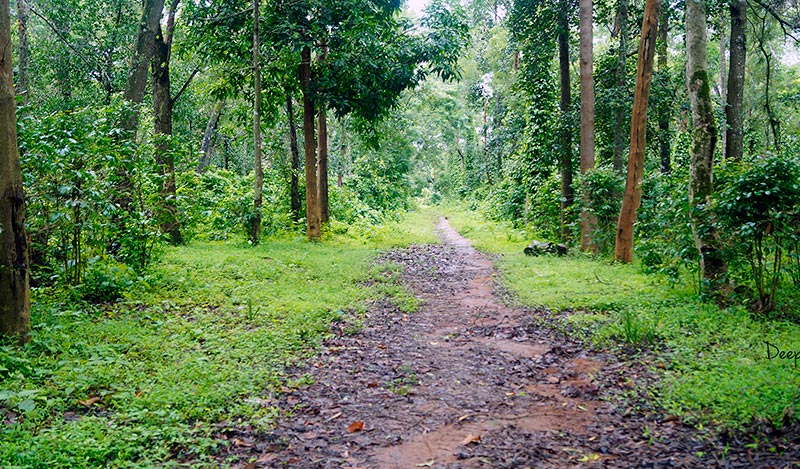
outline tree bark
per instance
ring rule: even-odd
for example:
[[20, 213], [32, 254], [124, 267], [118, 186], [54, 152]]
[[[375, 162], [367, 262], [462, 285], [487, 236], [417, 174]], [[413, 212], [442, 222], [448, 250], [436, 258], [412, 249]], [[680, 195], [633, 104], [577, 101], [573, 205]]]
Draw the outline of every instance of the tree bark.
[[174, 158], [170, 142], [173, 132], [173, 121], [172, 117], [173, 105], [170, 84], [170, 62], [172, 39], [177, 6], [180, 0], [172, 0], [170, 8], [166, 27], [162, 29], [160, 23], [156, 32], [152, 69], [153, 75], [154, 134], [155, 142], [155, 160], [160, 172], [162, 183], [160, 191], [161, 198], [158, 210], [158, 219], [162, 232], [168, 235], [170, 243], [174, 245], [180, 245], [184, 243], [178, 218], [177, 196]]
[[18, 79], [16, 89], [16, 95], [22, 97], [23, 106], [28, 106], [30, 101], [30, 82], [29, 78], [30, 58], [28, 43], [28, 31], [27, 27], [30, 11], [30, 7], [27, 0], [17, 0], [17, 21], [19, 41], [19, 48]]
[[[671, 171], [671, 146], [670, 123], [672, 110], [672, 106], [668, 103], [659, 103], [658, 107], [658, 111], [660, 170], [662, 174], [669, 174]], [[658, 71], [665, 83], [669, 78], [668, 58], [669, 4], [665, 2], [661, 6], [661, 11], [659, 21], [657, 44], [658, 67]]]
[[[595, 111], [593, 71], [593, 16], [591, 0], [579, 0], [580, 20], [579, 24], [580, 80], [580, 168], [581, 174], [585, 174], [595, 166], [595, 149], [594, 126]], [[597, 245], [592, 237], [597, 222], [596, 217], [585, 208], [588, 202], [585, 198], [582, 202], [584, 207], [581, 212], [581, 250], [585, 252], [597, 252]]]
[[[619, 91], [619, 98], [625, 95], [628, 89], [627, 78], [628, 25], [628, 0], [619, 0], [617, 15], [619, 28], [618, 32], [619, 38], [619, 47], [617, 53], [616, 84]], [[621, 173], [623, 169], [623, 155], [626, 144], [624, 140], [625, 132], [625, 117], [623, 107], [621, 102], [617, 102], [615, 106], [615, 125], [614, 138], [613, 167], [615, 171]]]
[[560, 133], [561, 203], [561, 242], [567, 242], [569, 233], [567, 213], [574, 200], [572, 165], [572, 128], [569, 121], [569, 115], [571, 104], [571, 89], [569, 43], [569, 25], [567, 13], [568, 2], [562, 2], [559, 14], [559, 32], [558, 36], [559, 54], [560, 86], [561, 90], [560, 99], [561, 126]]
[[[160, 29], [160, 21], [164, 5], [164, 0], [144, 0], [143, 9], [138, 28], [137, 37], [126, 81], [123, 97], [124, 101], [136, 105], [141, 104], [144, 98], [148, 68], [154, 53], [156, 32]], [[134, 108], [124, 118], [122, 122], [122, 129], [128, 133], [133, 133], [138, 125], [138, 110]]]
[[263, 193], [262, 139], [261, 130], [261, 110], [262, 100], [260, 54], [260, 36], [259, 31], [260, 11], [260, 0], [253, 0], [253, 52], [254, 92], [253, 128], [254, 146], [254, 169], [255, 175], [254, 198], [254, 211], [250, 229], [250, 240], [254, 245], [259, 243], [261, 236]]
[[[16, 131], [16, 106], [14, 92], [11, 47], [4, 47], [0, 60], [0, 335], [14, 337], [21, 343], [28, 341], [30, 329], [29, 255], [25, 224], [25, 205]], [[0, 0], [0, 43], [8, 45], [11, 43], [9, 0]]]
[[707, 24], [705, 3], [701, 1], [687, 1], [686, 6], [686, 33], [687, 85], [692, 108], [693, 134], [691, 154], [689, 193], [690, 215], [695, 243], [700, 255], [700, 267], [705, 289], [717, 292], [721, 289], [727, 269], [726, 265], [720, 254], [717, 237], [708, 206], [710, 197], [713, 191], [713, 159], [717, 136], [710, 91], [710, 80], [707, 68]]
[[214, 133], [218, 125], [224, 105], [224, 100], [220, 100], [215, 103], [204, 132], [201, 148], [202, 153], [196, 169], [196, 173], [202, 173], [211, 163], [213, 156], [213, 141]]
[[725, 114], [726, 122], [725, 135], [725, 156], [726, 160], [741, 161], [743, 154], [743, 99], [746, 57], [746, 34], [747, 0], [733, 0], [730, 4], [730, 53]]
[[328, 184], [328, 147], [327, 124], [326, 111], [324, 107], [320, 107], [318, 114], [318, 184], [320, 212], [320, 222], [324, 224], [329, 221]]
[[296, 127], [293, 102], [291, 94], [287, 89], [286, 94], [286, 109], [288, 121], [289, 133], [289, 141], [291, 161], [290, 188], [290, 203], [292, 215], [292, 219], [297, 223], [300, 219], [300, 214], [301, 206], [299, 188], [299, 182], [300, 160]]
[[660, 0], [646, 0], [638, 57], [637, 73], [631, 122], [630, 151], [627, 171], [626, 186], [619, 218], [615, 243], [615, 258], [619, 261], [627, 263], [631, 262], [633, 258], [633, 244], [634, 226], [641, 201], [644, 164], [646, 145], [647, 114], [656, 44], [657, 27], [660, 5]]
[[310, 97], [311, 73], [311, 50], [309, 46], [305, 46], [301, 53], [300, 76], [304, 108], [304, 122], [303, 126], [304, 134], [305, 171], [306, 183], [306, 214], [307, 234], [308, 240], [319, 240], [321, 236], [319, 196], [317, 182], [315, 128], [315, 119], [314, 104]]
[[[726, 26], [724, 22], [725, 18], [725, 14], [723, 10], [720, 13], [720, 22], [719, 33], [720, 37], [719, 46], [720, 65], [719, 86], [719, 91], [720, 101], [727, 104], [727, 86], [728, 66], [728, 54], [727, 47], [729, 40], [727, 36]], [[727, 145], [727, 120], [724, 111], [721, 116], [720, 126], [721, 130], [721, 154], [725, 156]]]

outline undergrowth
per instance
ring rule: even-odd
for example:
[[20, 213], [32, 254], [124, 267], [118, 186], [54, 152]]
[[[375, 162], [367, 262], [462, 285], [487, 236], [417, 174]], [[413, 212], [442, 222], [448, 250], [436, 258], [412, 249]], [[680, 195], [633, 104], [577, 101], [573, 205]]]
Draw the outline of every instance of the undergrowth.
[[744, 429], [755, 423], [767, 422], [777, 428], [797, 422], [800, 408], [800, 359], [794, 360], [800, 353], [800, 325], [785, 321], [771, 321], [752, 316], [744, 307], [721, 308], [700, 300], [690, 279], [683, 283], [670, 278], [644, 273], [641, 264], [624, 265], [574, 252], [565, 257], [526, 257], [522, 251], [531, 240], [524, 230], [487, 220], [477, 212], [455, 207], [447, 207], [451, 224], [479, 249], [497, 255], [505, 284], [515, 293], [524, 305], [545, 307], [553, 311], [568, 311], [569, 330], [602, 345], [646, 348], [666, 369], [652, 368], [663, 376], [656, 391], [659, 405], [668, 413], [678, 415], [686, 422], [698, 425], [714, 425], [729, 429]]
[[397, 283], [398, 267], [373, 265], [372, 260], [380, 249], [436, 240], [430, 212], [416, 212], [397, 222], [379, 226], [339, 226], [321, 243], [309, 243], [299, 236], [267, 240], [253, 248], [242, 241], [200, 242], [166, 251], [164, 258], [117, 303], [96, 306], [60, 299], [51, 293], [34, 292], [32, 341], [22, 349], [9, 345], [0, 345], [0, 417], [5, 422], [0, 430], [0, 467], [52, 468], [217, 466], [226, 464], [216, 457], [225, 441], [217, 437], [227, 428], [243, 424], [255, 431], [270, 429], [278, 412], [269, 399], [283, 387], [289, 387], [283, 369], [310, 355], [328, 332], [331, 321], [360, 314], [369, 298], [387, 296], [403, 310], [414, 311], [416, 299]]

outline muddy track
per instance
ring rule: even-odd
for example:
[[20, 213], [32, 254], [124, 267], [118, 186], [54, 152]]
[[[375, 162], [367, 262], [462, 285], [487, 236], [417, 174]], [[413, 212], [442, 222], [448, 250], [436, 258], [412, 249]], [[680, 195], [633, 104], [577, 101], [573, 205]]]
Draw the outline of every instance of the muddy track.
[[305, 468], [496, 468], [631, 467], [791, 467], [792, 459], [800, 460], [796, 449], [786, 448], [783, 455], [754, 454], [733, 443], [723, 457], [724, 442], [702, 435], [672, 419], [639, 412], [608, 398], [636, 385], [635, 378], [648, 374], [642, 365], [620, 363], [610, 355], [592, 351], [541, 326], [531, 311], [507, 306], [494, 291], [496, 273], [490, 260], [454, 231], [443, 217], [437, 224], [444, 244], [417, 246], [388, 253], [381, 260], [404, 266], [403, 281], [423, 303], [417, 313], [405, 314], [386, 301], [372, 304], [362, 329], [350, 335], [343, 324], [336, 324], [334, 337], [326, 341], [320, 355], [292, 373], [297, 378], [310, 374], [314, 384], [284, 390], [278, 401], [283, 417], [272, 434], [255, 436], [245, 430], [228, 432], [229, 455], [239, 455], [242, 467]]

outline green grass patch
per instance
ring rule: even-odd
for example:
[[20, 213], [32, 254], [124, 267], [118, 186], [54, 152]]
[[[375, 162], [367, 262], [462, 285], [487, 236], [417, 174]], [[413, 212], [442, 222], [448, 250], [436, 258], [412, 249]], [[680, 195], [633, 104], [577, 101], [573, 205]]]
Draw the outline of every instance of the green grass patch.
[[323, 243], [310, 243], [299, 237], [268, 240], [253, 248], [242, 242], [197, 242], [185, 247], [168, 249], [163, 259], [121, 303], [106, 307], [60, 304], [36, 294], [33, 311], [34, 330], [31, 343], [22, 349], [0, 346], [0, 416], [6, 423], [0, 432], [0, 468], [159, 467], [179, 466], [182, 460], [208, 466], [225, 465], [213, 456], [221, 443], [213, 435], [225, 426], [246, 425], [256, 430], [271, 428], [277, 412], [270, 399], [286, 382], [285, 367], [311, 355], [329, 329], [330, 321], [347, 318], [356, 323], [367, 299], [388, 295], [403, 311], [414, 311], [417, 300], [396, 283], [400, 272], [398, 266], [375, 267], [371, 262], [381, 249], [436, 240], [430, 212], [416, 212], [399, 221], [379, 227], [350, 229], [328, 235]]
[[676, 285], [668, 279], [643, 273], [639, 265], [624, 265], [574, 252], [563, 258], [547, 256], [535, 257], [525, 256], [521, 250], [532, 240], [521, 230], [516, 230], [505, 224], [488, 221], [477, 212], [447, 207], [450, 222], [461, 234], [469, 238], [478, 249], [499, 255], [498, 265], [505, 283], [525, 305], [542, 306], [555, 311], [572, 310], [564, 328], [603, 344], [619, 344], [651, 347], [656, 360], [666, 365], [657, 392], [659, 403], [667, 412], [676, 414], [697, 425], [713, 424], [731, 428], [743, 428], [755, 421], [767, 421], [778, 427], [797, 419], [800, 414], [800, 372], [792, 359], [775, 357], [777, 349], [773, 348], [767, 353], [767, 341], [785, 352], [800, 353], [800, 326], [789, 322], [756, 320], [742, 308], [721, 309], [714, 305], [700, 301], [690, 282]]

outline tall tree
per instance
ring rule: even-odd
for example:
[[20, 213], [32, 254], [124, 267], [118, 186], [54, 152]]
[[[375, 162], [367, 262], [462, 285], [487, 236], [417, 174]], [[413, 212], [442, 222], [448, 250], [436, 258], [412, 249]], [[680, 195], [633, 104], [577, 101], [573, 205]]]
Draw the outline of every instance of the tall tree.
[[164, 0], [144, 0], [141, 16], [138, 27], [137, 36], [130, 62], [123, 97], [126, 102], [135, 106], [122, 121], [122, 129], [129, 133], [134, 132], [138, 124], [138, 111], [135, 107], [143, 102], [147, 81], [148, 71], [154, 52], [156, 35], [160, 28], [160, 22], [164, 5]]
[[645, 151], [646, 147], [647, 113], [656, 43], [657, 27], [660, 5], [660, 0], [646, 0], [638, 57], [637, 73], [631, 122], [630, 152], [629, 156], [625, 191], [618, 223], [615, 244], [615, 257], [618, 261], [629, 263], [633, 258], [633, 244], [634, 226], [641, 201]]
[[566, 242], [569, 235], [569, 229], [567, 221], [567, 213], [574, 200], [572, 164], [572, 128], [569, 116], [571, 105], [571, 74], [570, 70], [568, 1], [561, 1], [558, 17], [559, 21], [558, 38], [560, 79], [560, 111], [561, 115], [560, 144], [561, 198], [561, 241]]
[[[670, 123], [672, 112], [672, 104], [665, 101], [657, 104], [659, 135], [658, 133], [660, 164], [660, 169], [662, 174], [667, 174], [671, 172], [671, 146]], [[668, 59], [669, 19], [670, 11], [668, 0], [663, 0], [661, 7], [658, 29], [657, 46], [657, 57], [658, 73], [663, 85], [671, 82]]]
[[[320, 223], [324, 224], [329, 221], [328, 182], [328, 137], [326, 107], [326, 103], [320, 103], [318, 113], [318, 140], [317, 144], [318, 150], [318, 183], [320, 214]], [[324, 66], [328, 51], [326, 42], [323, 40], [320, 57], [318, 59], [320, 66]]]
[[178, 218], [177, 197], [177, 191], [175, 175], [175, 163], [170, 141], [173, 133], [173, 115], [174, 100], [171, 93], [170, 63], [176, 12], [180, 0], [171, 0], [166, 25], [162, 28], [160, 23], [156, 31], [152, 66], [153, 82], [154, 128], [155, 144], [155, 158], [162, 180], [159, 207], [158, 221], [163, 233], [168, 235], [170, 242], [175, 245], [183, 244], [183, 239]]
[[[595, 166], [595, 149], [594, 126], [595, 112], [593, 66], [593, 13], [591, 0], [579, 0], [579, 18], [580, 86], [580, 166], [581, 174], [585, 174]], [[596, 251], [597, 246], [593, 238], [593, 232], [596, 225], [596, 217], [584, 208], [581, 212], [581, 251]], [[586, 206], [585, 199], [582, 205]]]
[[[27, 340], [30, 329], [29, 267], [29, 254], [25, 223], [25, 206], [16, 130], [16, 107], [14, 91], [11, 47], [4, 47], [0, 61], [0, 335], [17, 337], [21, 343]], [[0, 43], [7, 45], [11, 44], [11, 34], [9, 0], [0, 0]]]
[[254, 141], [254, 171], [255, 175], [254, 196], [254, 210], [250, 230], [250, 240], [254, 245], [260, 242], [261, 234], [263, 191], [262, 141], [261, 128], [261, 119], [262, 93], [260, 59], [260, 31], [259, 27], [260, 17], [260, 0], [253, 0], [253, 43], [252, 50], [254, 81], [253, 135]]
[[727, 88], [727, 97], [725, 111], [726, 128], [725, 147], [725, 158], [729, 160], [740, 161], [743, 155], [744, 118], [743, 105], [746, 58], [746, 36], [747, 0], [732, 0], [729, 7], [730, 11], [730, 55]]
[[317, 182], [317, 172], [314, 112], [314, 104], [311, 97], [311, 46], [304, 46], [301, 52], [300, 76], [303, 98], [304, 122], [303, 120], [306, 191], [306, 219], [307, 237], [311, 240], [319, 240], [321, 236], [319, 197]]
[[286, 111], [288, 123], [288, 135], [290, 155], [291, 162], [290, 167], [290, 204], [293, 221], [298, 222], [300, 219], [300, 214], [301, 206], [300, 202], [299, 183], [300, 160], [293, 102], [291, 91], [287, 87], [286, 92]]
[[689, 192], [690, 214], [695, 243], [700, 255], [700, 266], [706, 289], [718, 291], [722, 288], [727, 269], [719, 248], [719, 244], [709, 208], [709, 199], [713, 191], [713, 162], [714, 152], [717, 141], [717, 134], [710, 91], [711, 87], [707, 62], [707, 22], [705, 1], [687, 1], [686, 6], [686, 33], [687, 81], [688, 91], [691, 103], [693, 131], [692, 137]]

